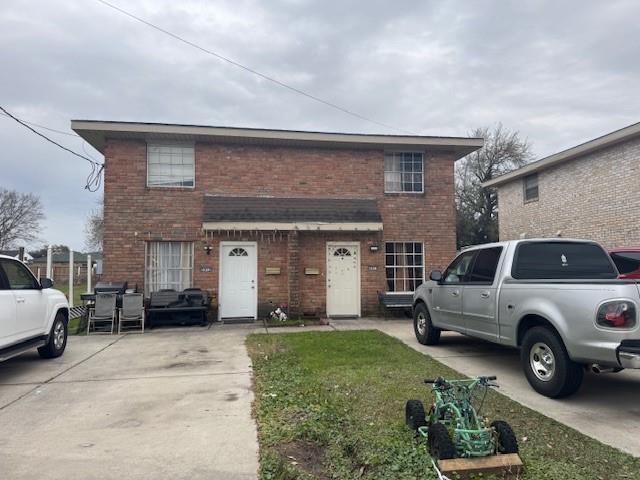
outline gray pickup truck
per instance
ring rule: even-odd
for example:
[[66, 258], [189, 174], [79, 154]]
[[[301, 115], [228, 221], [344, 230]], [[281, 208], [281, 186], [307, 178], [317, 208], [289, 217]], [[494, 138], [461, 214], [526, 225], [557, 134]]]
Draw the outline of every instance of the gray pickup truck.
[[538, 393], [557, 399], [573, 394], [580, 388], [586, 368], [598, 373], [619, 371], [625, 368], [640, 368], [640, 329], [638, 319], [640, 300], [640, 285], [630, 280], [619, 280], [616, 268], [607, 252], [598, 243], [582, 240], [548, 239], [530, 239], [480, 245], [463, 250], [443, 272], [433, 270], [429, 280], [415, 291], [413, 305], [414, 331], [419, 342], [428, 345], [438, 344], [442, 330], [451, 330], [492, 342], [521, 349], [521, 363], [529, 383]]

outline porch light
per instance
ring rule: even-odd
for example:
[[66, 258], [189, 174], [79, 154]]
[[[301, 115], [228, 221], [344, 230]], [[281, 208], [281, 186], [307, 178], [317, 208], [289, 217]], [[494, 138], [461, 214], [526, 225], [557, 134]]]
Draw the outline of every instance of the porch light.
[[204, 251], [205, 251], [207, 255], [210, 255], [213, 249], [213, 248], [210, 244], [206, 244], [204, 247]]

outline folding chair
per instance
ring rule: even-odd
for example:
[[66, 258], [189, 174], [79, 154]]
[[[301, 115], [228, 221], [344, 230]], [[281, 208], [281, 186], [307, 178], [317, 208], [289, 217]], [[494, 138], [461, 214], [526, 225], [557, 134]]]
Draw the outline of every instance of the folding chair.
[[98, 293], [96, 296], [94, 309], [90, 311], [90, 313], [87, 324], [87, 336], [91, 333], [91, 328], [93, 324], [93, 333], [104, 333], [113, 334], [115, 325], [116, 315], [116, 294], [110, 293]]
[[[119, 312], [118, 333], [119, 335], [126, 323], [140, 324], [140, 333], [144, 333], [144, 325], [145, 321], [143, 299], [143, 293], [133, 293], [131, 294], [124, 294], [122, 298], [122, 307]], [[128, 332], [132, 330], [124, 330]]]

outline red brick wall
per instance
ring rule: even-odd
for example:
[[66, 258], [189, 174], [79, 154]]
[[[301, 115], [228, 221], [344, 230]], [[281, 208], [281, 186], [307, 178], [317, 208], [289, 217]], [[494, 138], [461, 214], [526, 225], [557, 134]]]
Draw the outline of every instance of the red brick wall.
[[[384, 234], [364, 234], [301, 233], [299, 243], [300, 304], [303, 311], [324, 312], [325, 294], [325, 276], [303, 275], [307, 265], [325, 270], [326, 240], [359, 240], [361, 244], [362, 273], [361, 277], [363, 314], [373, 312], [377, 307], [377, 291], [385, 290], [384, 271], [384, 241], [422, 241], [425, 245], [426, 272], [433, 268], [445, 266], [455, 253], [455, 220], [453, 162], [447, 155], [426, 155], [425, 194], [384, 194], [384, 156], [381, 150], [341, 150], [196, 144], [196, 183], [194, 189], [146, 188], [146, 145], [141, 140], [107, 140], [105, 151], [105, 218], [103, 278], [107, 280], [127, 280], [131, 286], [144, 287], [144, 243], [151, 240], [194, 241], [194, 284], [217, 294], [218, 280], [219, 235], [206, 237], [202, 231], [202, 198], [205, 193], [290, 196], [377, 198], [383, 219]], [[235, 239], [257, 240], [259, 245], [259, 301], [289, 302], [287, 238], [285, 233], [268, 242], [263, 235], [252, 233]], [[281, 275], [265, 275], [266, 266], [281, 267]], [[367, 246], [372, 240], [380, 243], [380, 252], [372, 254]], [[214, 247], [207, 256], [203, 247], [208, 243]], [[201, 266], [211, 267], [212, 272], [201, 272]]]

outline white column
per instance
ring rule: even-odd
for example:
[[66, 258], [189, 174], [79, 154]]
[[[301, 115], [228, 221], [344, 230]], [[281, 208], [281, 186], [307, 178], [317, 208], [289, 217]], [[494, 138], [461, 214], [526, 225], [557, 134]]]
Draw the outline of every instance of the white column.
[[37, 269], [37, 278], [38, 282], [40, 282], [41, 276], [41, 269], [39, 266]]
[[74, 254], [73, 250], [69, 250], [69, 287], [68, 291], [69, 301], [69, 307], [73, 307], [73, 291], [74, 269]]
[[92, 262], [91, 255], [87, 255], [87, 292], [85, 293], [92, 293]]
[[46, 274], [46, 278], [48, 278], [52, 279], [52, 247], [50, 244], [47, 249], [47, 253]]

